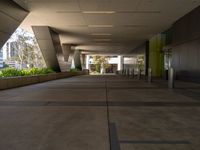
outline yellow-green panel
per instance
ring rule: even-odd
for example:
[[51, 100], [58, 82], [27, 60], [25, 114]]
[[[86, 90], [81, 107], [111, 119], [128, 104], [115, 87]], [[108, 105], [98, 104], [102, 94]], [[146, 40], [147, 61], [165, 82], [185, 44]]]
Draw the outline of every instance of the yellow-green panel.
[[156, 77], [161, 77], [163, 75], [164, 69], [164, 54], [162, 50], [165, 45], [166, 38], [165, 34], [159, 34], [155, 36], [150, 39], [149, 44], [149, 67], [152, 68], [152, 75]]

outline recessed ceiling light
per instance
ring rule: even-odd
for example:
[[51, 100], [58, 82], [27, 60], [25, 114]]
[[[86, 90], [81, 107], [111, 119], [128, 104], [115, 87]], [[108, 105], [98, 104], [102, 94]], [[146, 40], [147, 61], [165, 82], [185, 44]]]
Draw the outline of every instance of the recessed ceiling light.
[[107, 42], [105, 41], [111, 41], [111, 39], [94, 39], [94, 41], [98, 41], [96, 42], [101, 41]]
[[161, 12], [162, 11], [154, 10], [141, 10], [133, 11], [129, 11], [123, 10], [125, 11], [117, 11], [117, 13], [128, 13], [132, 14], [130, 13], [137, 14], [144, 14], [142, 13], [147, 14], [149, 14], [147, 13], [152, 14], [160, 14]]
[[113, 11], [82, 11], [82, 13], [87, 14], [113, 14], [117, 12]]
[[95, 28], [111, 28], [115, 26], [113, 25], [88, 25], [88, 27]]
[[89, 35], [96, 36], [109, 36], [113, 34], [105, 33], [93, 33]]

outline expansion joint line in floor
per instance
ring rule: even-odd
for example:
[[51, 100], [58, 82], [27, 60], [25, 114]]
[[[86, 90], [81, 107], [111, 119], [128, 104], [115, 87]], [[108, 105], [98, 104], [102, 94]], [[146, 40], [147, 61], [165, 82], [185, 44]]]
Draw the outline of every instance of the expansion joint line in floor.
[[110, 119], [109, 110], [109, 106], [108, 93], [107, 80], [105, 80], [105, 86], [106, 98], [106, 102], [107, 116], [107, 122], [108, 130], [109, 140], [109, 144], [110, 150], [112, 150], [111, 140], [110, 127]]

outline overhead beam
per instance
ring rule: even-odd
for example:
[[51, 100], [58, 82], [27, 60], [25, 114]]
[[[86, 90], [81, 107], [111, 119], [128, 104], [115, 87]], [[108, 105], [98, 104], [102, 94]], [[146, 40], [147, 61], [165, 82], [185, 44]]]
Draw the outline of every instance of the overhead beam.
[[10, 0], [1, 0], [0, 3], [0, 21], [1, 19], [0, 28], [0, 48], [3, 47], [3, 46], [13, 33], [18, 27], [22, 22], [28, 14], [29, 12], [24, 9], [14, 2]]

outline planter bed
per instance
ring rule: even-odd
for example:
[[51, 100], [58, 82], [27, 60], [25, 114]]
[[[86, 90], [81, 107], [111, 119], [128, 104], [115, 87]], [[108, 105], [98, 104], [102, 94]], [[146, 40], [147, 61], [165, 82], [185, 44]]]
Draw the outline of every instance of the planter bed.
[[57, 73], [53, 73], [45, 75], [30, 76], [14, 77], [4, 78], [0, 78], [0, 90], [3, 90], [13, 88], [29, 85], [39, 83], [50, 81], [58, 79], [61, 79], [69, 77], [82, 75], [86, 75], [87, 73], [83, 71], [83, 72], [81, 71], [79, 72], [69, 72]]

